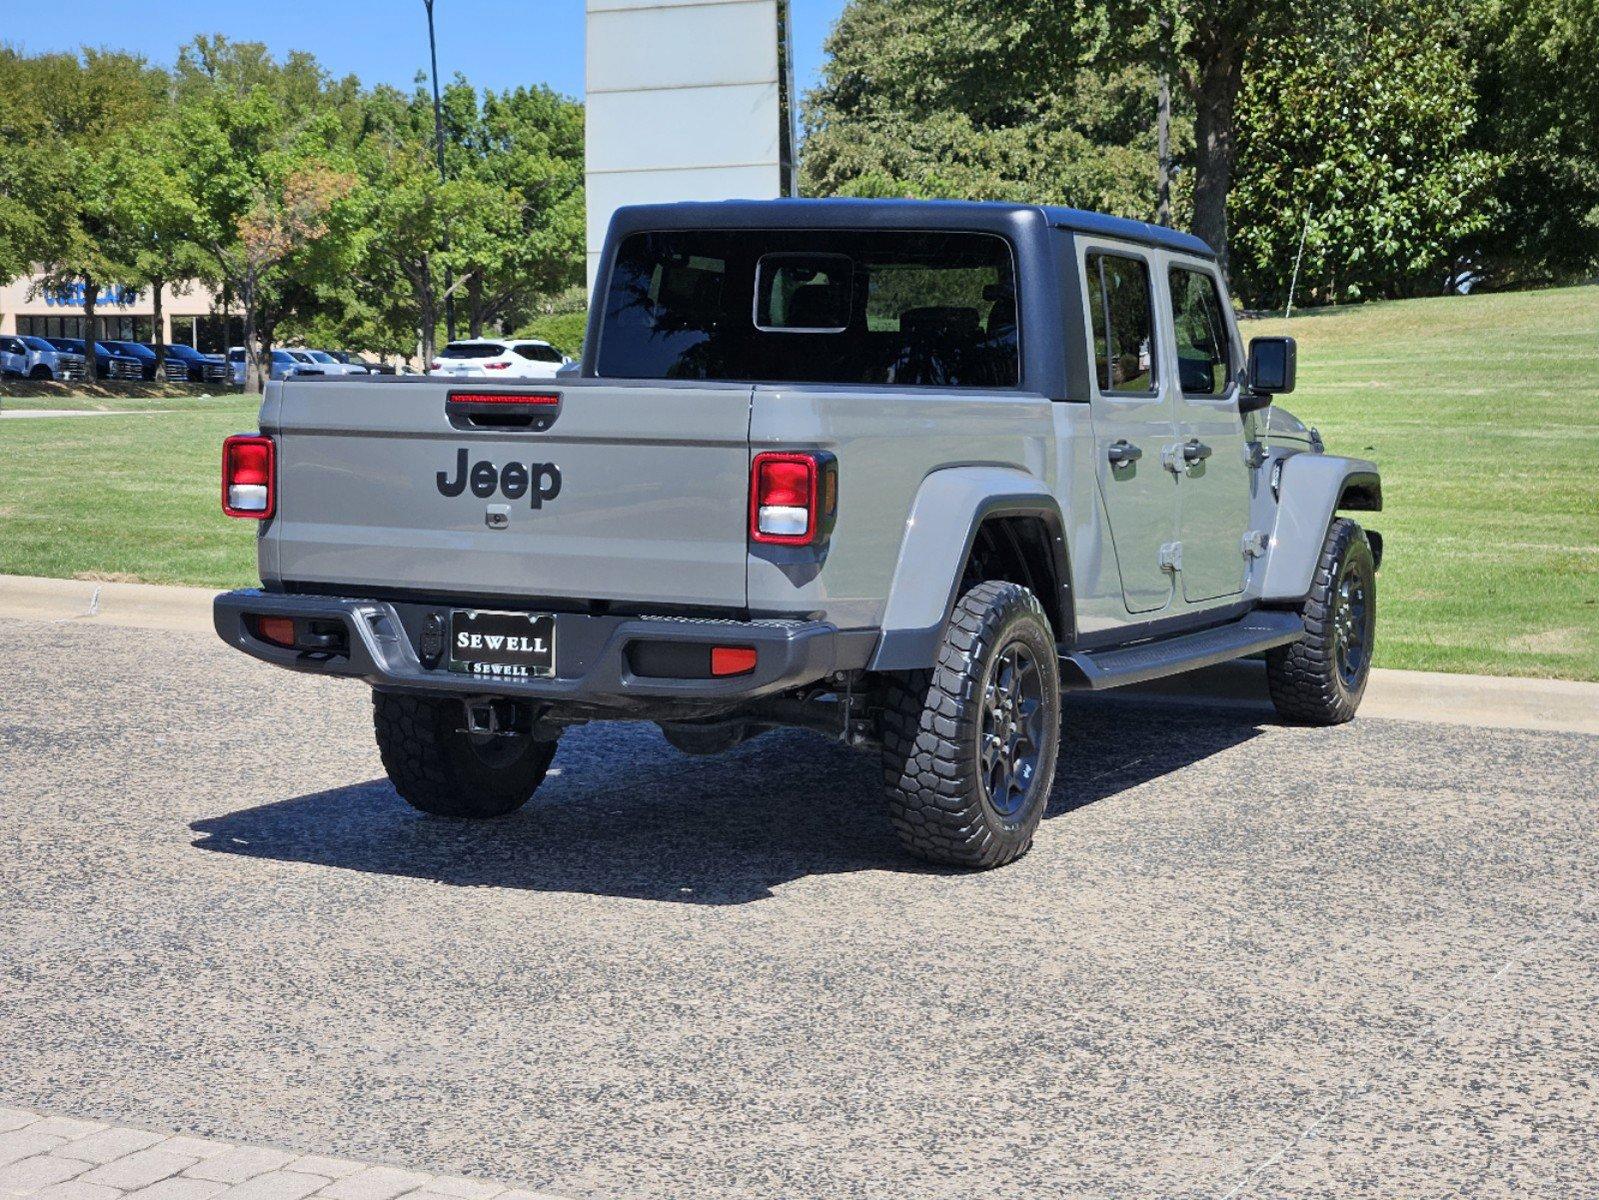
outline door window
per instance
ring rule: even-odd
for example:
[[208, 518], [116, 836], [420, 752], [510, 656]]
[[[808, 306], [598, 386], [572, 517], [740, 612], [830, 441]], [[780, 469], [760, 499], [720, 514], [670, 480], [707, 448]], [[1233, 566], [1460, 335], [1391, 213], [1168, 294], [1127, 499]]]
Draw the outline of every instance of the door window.
[[1151, 394], [1154, 390], [1156, 362], [1153, 331], [1153, 310], [1149, 267], [1144, 260], [1116, 254], [1094, 253], [1088, 254], [1086, 276], [1094, 341], [1096, 376], [1101, 393]]
[[1173, 324], [1181, 389], [1187, 395], [1222, 395], [1228, 388], [1233, 375], [1232, 344], [1223, 312], [1220, 294], [1214, 277], [1207, 272], [1174, 266], [1168, 275], [1173, 309]]

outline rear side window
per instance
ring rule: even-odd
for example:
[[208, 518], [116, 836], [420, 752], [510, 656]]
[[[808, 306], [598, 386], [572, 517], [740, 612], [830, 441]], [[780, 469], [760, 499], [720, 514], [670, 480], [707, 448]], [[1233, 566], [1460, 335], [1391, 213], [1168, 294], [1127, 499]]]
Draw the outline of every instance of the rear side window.
[[493, 343], [448, 343], [438, 355], [442, 358], [469, 359], [482, 359], [498, 357], [505, 353], [505, 345]]
[[1010, 245], [998, 236], [963, 232], [753, 231], [695, 230], [631, 235], [619, 247], [605, 303], [598, 355], [598, 374], [609, 377], [915, 386], [1011, 388], [1020, 382], [1015, 279]]
[[1220, 294], [1214, 277], [1205, 272], [1176, 266], [1168, 272], [1173, 309], [1173, 323], [1180, 383], [1183, 393], [1194, 395], [1220, 395], [1228, 389], [1233, 372], [1232, 345], [1223, 313]]
[[1153, 332], [1153, 307], [1148, 266], [1144, 259], [1109, 253], [1090, 253], [1086, 259], [1086, 282], [1094, 342], [1096, 377], [1101, 393], [1149, 394], [1154, 388], [1156, 362]]
[[548, 362], [561, 362], [561, 356], [553, 347], [537, 344], [524, 344], [513, 347], [514, 353], [526, 360]]

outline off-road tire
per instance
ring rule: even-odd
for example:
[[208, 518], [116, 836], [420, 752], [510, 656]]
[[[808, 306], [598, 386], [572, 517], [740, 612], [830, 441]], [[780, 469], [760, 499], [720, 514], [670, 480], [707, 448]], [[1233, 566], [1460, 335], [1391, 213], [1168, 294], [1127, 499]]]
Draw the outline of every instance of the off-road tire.
[[[1026, 853], [1049, 800], [1058, 754], [1061, 715], [1057, 650], [1053, 632], [1038, 600], [1028, 589], [1013, 583], [989, 580], [972, 587], [956, 604], [931, 671], [896, 672], [882, 677], [880, 729], [889, 817], [905, 848], [914, 855], [936, 864], [984, 870], [1010, 863]], [[1026, 797], [1019, 811], [1006, 815], [990, 801], [983, 779], [981, 759], [985, 688], [1000, 656], [1018, 642], [1036, 662], [1041, 691], [1041, 741]]]
[[[1289, 721], [1313, 725], [1331, 725], [1347, 722], [1355, 716], [1369, 676], [1376, 617], [1376, 575], [1374, 554], [1363, 529], [1353, 521], [1339, 517], [1332, 521], [1316, 565], [1312, 585], [1301, 610], [1306, 632], [1299, 641], [1267, 652], [1267, 681], [1271, 697], [1278, 714]], [[1339, 666], [1339, 592], [1345, 581], [1357, 581], [1364, 590], [1364, 640], [1359, 668], [1353, 679], [1346, 679]]]
[[555, 753], [556, 743], [523, 736], [485, 742], [464, 732], [465, 711], [460, 700], [373, 691], [374, 727], [384, 769], [400, 796], [417, 810], [437, 816], [482, 820], [509, 814], [524, 805], [543, 781]]

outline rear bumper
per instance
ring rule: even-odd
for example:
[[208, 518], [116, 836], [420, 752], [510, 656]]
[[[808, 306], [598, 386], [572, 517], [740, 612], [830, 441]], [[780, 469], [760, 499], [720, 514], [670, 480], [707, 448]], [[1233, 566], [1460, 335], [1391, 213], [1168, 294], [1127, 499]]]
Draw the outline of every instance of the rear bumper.
[[[742, 621], [673, 617], [600, 616], [556, 612], [556, 676], [535, 678], [482, 677], [448, 671], [443, 662], [430, 666], [419, 653], [426, 619], [466, 606], [271, 593], [250, 589], [221, 594], [214, 600], [214, 625], [222, 640], [252, 656], [297, 671], [354, 678], [387, 690], [519, 697], [628, 715], [673, 708], [718, 709], [820, 680], [833, 672], [863, 668], [877, 639], [869, 630], [842, 633], [830, 624], [814, 621]], [[629, 655], [643, 641], [755, 647], [758, 665], [748, 674], [721, 678], [664, 678], [634, 674]], [[339, 650], [294, 650], [263, 640], [253, 631], [251, 617], [282, 616], [341, 624], [346, 634]], [[515, 609], [517, 605], [497, 603], [484, 608]]]

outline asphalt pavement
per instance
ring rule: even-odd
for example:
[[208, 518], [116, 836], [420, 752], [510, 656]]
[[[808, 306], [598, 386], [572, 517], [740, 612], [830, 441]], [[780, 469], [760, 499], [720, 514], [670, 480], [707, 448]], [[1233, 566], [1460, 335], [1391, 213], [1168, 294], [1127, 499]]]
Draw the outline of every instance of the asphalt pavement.
[[1599, 1143], [1599, 737], [1366, 719], [1330, 731], [1278, 727], [1254, 710], [1107, 698], [1070, 700], [1059, 790], [1030, 857], [989, 875], [936, 872], [903, 859], [881, 812], [875, 761], [808, 733], [774, 733], [718, 758], [684, 758], [648, 727], [594, 726], [569, 734], [540, 795], [511, 819], [472, 827], [413, 814], [382, 780], [363, 688], [275, 671], [200, 633], [0, 619], [0, 1105], [494, 1179], [584, 1200], [1318, 1196], [1592, 1196]]

